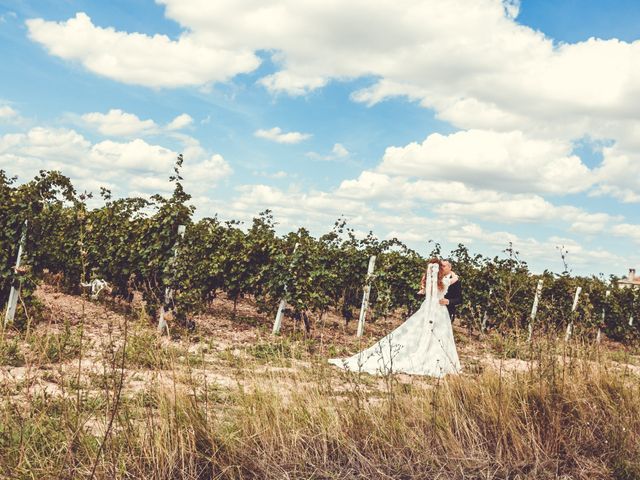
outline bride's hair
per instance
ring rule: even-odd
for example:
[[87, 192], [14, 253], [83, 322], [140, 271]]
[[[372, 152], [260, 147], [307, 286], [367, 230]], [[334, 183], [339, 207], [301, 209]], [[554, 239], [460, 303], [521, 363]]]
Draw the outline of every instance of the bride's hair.
[[427, 263], [427, 269], [428, 271], [428, 266], [433, 263], [437, 263], [439, 266], [437, 282], [438, 287], [439, 291], [444, 289], [444, 285], [443, 278], [444, 278], [443, 265], [441, 260], [435, 257], [430, 259]]

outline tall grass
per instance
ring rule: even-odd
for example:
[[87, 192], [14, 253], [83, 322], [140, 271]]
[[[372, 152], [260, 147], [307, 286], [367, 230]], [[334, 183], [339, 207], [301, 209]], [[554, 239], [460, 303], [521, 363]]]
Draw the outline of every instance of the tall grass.
[[[435, 380], [393, 375], [384, 379], [344, 372], [328, 366], [321, 355], [304, 356], [286, 340], [202, 360], [192, 365], [188, 351], [181, 355], [177, 345], [165, 344], [136, 325], [123, 350], [110, 343], [100, 383], [95, 381], [95, 370], [87, 381], [68, 382], [60, 395], [34, 389], [26, 396], [5, 386], [0, 404], [0, 475], [12, 479], [55, 478], [91, 478], [110, 479], [308, 478], [339, 479], [351, 478], [536, 479], [640, 479], [640, 377], [601, 356], [597, 348], [575, 342], [570, 344], [544, 338], [520, 353], [532, 360], [530, 369], [514, 373], [491, 369]], [[136, 368], [158, 373], [140, 389], [126, 388], [127, 381], [140, 373]], [[14, 359], [18, 338], [3, 335], [1, 349], [9, 360]], [[208, 373], [215, 370], [232, 376], [232, 384], [220, 385]], [[293, 367], [286, 371], [264, 368], [271, 361]], [[30, 338], [23, 346], [43, 350]], [[48, 361], [69, 357], [44, 355]], [[505, 358], [519, 356], [510, 349]], [[234, 364], [232, 356], [243, 358]]]

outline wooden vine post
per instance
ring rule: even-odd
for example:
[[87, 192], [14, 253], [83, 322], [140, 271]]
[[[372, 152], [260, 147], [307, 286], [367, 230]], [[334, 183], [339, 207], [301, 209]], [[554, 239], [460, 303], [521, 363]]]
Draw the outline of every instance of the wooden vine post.
[[[159, 333], [163, 333], [164, 329], [169, 335], [169, 329], [168, 324], [165, 318], [166, 311], [165, 308], [166, 305], [170, 305], [173, 301], [173, 291], [171, 288], [167, 287], [165, 291], [164, 301], [160, 308], [158, 323], [157, 329]], [[184, 238], [184, 234], [186, 229], [186, 225], [178, 225], [178, 235], [180, 239]], [[174, 246], [174, 262], [177, 257], [178, 253], [178, 247], [177, 249], [178, 241]], [[175, 308], [174, 313], [175, 315]]]
[[[279, 304], [274, 323], [272, 331], [272, 334], [275, 335], [279, 334], [281, 327], [283, 314], [286, 307], [287, 301], [287, 286], [285, 283], [284, 290], [284, 294]], [[292, 255], [294, 255], [300, 243], [296, 243], [293, 250]], [[291, 268], [294, 260], [292, 258]]]
[[371, 288], [371, 283], [375, 266], [376, 256], [372, 255], [369, 260], [367, 275], [366, 279], [363, 293], [363, 297], [359, 319], [357, 331], [357, 337], [361, 337], [363, 335], [366, 313], [368, 309], [369, 303], [369, 299]]
[[[487, 308], [485, 308], [481, 324], [481, 332], [484, 333], [486, 332], [488, 320], [488, 312]], [[489, 296], [487, 300], [487, 304], [489, 302], [492, 297], [492, 294], [493, 288], [490, 288], [489, 292]]]
[[[21, 279], [16, 288], [15, 281], [11, 288], [10, 293], [5, 313], [4, 323], [5, 327], [9, 323], [14, 321], [14, 319], [21, 288]], [[19, 240], [18, 251], [14, 271], [17, 273], [21, 263], [21, 258], [26, 240], [27, 224], [28, 226], [26, 219], [23, 226], [20, 242]]]
[[534, 299], [530, 315], [530, 321], [528, 327], [528, 342], [530, 342], [532, 338], [533, 326], [537, 313], [538, 306], [543, 284], [543, 279], [539, 279], [536, 287]]
[[[601, 338], [601, 327], [606, 324], [605, 323], [605, 315], [606, 315], [605, 311], [605, 307], [603, 306], [601, 314], [601, 324], [598, 328], [596, 338], [596, 342], [600, 344]], [[610, 296], [611, 292], [610, 290], [607, 290], [605, 296], [605, 301]]]
[[568, 341], [572, 333], [575, 313], [577, 306], [580, 293], [581, 293], [582, 287], [577, 287], [576, 290], [572, 307], [571, 312], [571, 318], [566, 330], [565, 341]]

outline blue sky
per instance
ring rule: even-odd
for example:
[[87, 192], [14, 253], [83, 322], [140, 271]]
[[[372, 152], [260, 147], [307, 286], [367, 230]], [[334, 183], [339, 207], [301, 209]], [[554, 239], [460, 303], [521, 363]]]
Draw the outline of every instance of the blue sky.
[[640, 264], [640, 121], [634, 117], [640, 106], [640, 28], [640, 6], [635, 2], [477, 0], [473, 8], [458, 0], [409, 0], [400, 7], [391, 1], [346, 2], [342, 6], [319, 0], [258, 2], [253, 0], [201, 2], [195, 0], [121, 1], [0, 1], [0, 168], [26, 181], [41, 168], [60, 169], [81, 189], [97, 191], [100, 185], [108, 186], [118, 195], [146, 195], [167, 190], [173, 157], [184, 152], [186, 183], [200, 215], [247, 220], [264, 209], [272, 208], [283, 232], [305, 226], [320, 235], [342, 214], [358, 232], [374, 231], [381, 238], [396, 236], [425, 255], [431, 239], [448, 249], [460, 242], [485, 255], [497, 255], [512, 241], [534, 270], [563, 268], [556, 246], [565, 245], [575, 274], [621, 274]]

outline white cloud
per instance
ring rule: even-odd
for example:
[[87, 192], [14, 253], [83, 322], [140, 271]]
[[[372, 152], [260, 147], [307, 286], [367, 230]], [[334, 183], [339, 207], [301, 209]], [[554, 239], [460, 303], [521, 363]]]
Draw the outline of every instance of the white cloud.
[[5, 120], [14, 119], [18, 116], [18, 112], [11, 107], [7, 105], [3, 105], [1, 106], [0, 107], [0, 120]]
[[[165, 8], [165, 15], [183, 26], [183, 32], [176, 40], [165, 36], [123, 32], [95, 26], [84, 12], [62, 23], [33, 19], [27, 22], [30, 37], [61, 58], [81, 62], [87, 69], [116, 80], [156, 87], [212, 84], [255, 70], [260, 63], [256, 51], [269, 52], [278, 70], [259, 81], [272, 91], [299, 95], [323, 87], [333, 79], [376, 78], [375, 83], [351, 96], [354, 100], [372, 104], [394, 96], [404, 96], [434, 110], [438, 117], [468, 131], [525, 132], [526, 145], [554, 150], [539, 153], [557, 155], [549, 171], [542, 173], [535, 191], [561, 193], [559, 184], [566, 183], [570, 192], [585, 190], [592, 182], [568, 147], [574, 139], [590, 136], [595, 139], [609, 138], [625, 147], [633, 160], [640, 154], [639, 135], [629, 133], [639, 128], [634, 115], [640, 102], [640, 41], [628, 42], [592, 38], [581, 42], [556, 44], [540, 32], [517, 23], [519, 0], [477, 0], [470, 9], [466, 0], [409, 0], [401, 3], [385, 0], [339, 5], [321, 0], [275, 0], [266, 4], [248, 0], [222, 0], [205, 4], [200, 0], [158, 0]], [[597, 191], [626, 201], [638, 201], [627, 181], [608, 178]], [[269, 130], [263, 131], [266, 137], [282, 138]], [[572, 170], [577, 180], [562, 175]], [[294, 134], [289, 142], [301, 141]]]
[[360, 201], [341, 198], [327, 192], [315, 191], [303, 192], [293, 187], [284, 190], [272, 186], [260, 184], [256, 185], [245, 185], [237, 187], [238, 195], [224, 205], [223, 214], [234, 219], [249, 220], [257, 213], [266, 209], [271, 209], [278, 220], [281, 229], [297, 230], [301, 226], [320, 232], [328, 226], [332, 225], [335, 220], [343, 215], [348, 217], [353, 225], [367, 225], [372, 229], [375, 216], [374, 210]]
[[482, 200], [470, 203], [445, 202], [434, 207], [433, 211], [441, 215], [460, 217], [470, 217], [494, 222], [509, 223], [525, 223], [530, 222], [543, 223], [558, 222], [564, 224], [570, 231], [593, 234], [602, 232], [608, 222], [621, 218], [604, 213], [591, 213], [570, 205], [555, 205], [537, 195], [508, 195], [500, 194], [497, 199], [489, 201]]
[[16, 126], [23, 126], [27, 124], [26, 119], [21, 116], [19, 111], [18, 111], [8, 104], [4, 104], [0, 103], [0, 124]]
[[[182, 182], [185, 190], [196, 198], [208, 195], [211, 188], [215, 186], [223, 179], [229, 176], [232, 172], [231, 168], [221, 155], [216, 154], [200, 161], [185, 161], [181, 170]], [[137, 176], [129, 183], [129, 187], [146, 194], [157, 193], [165, 193], [173, 191], [174, 185], [168, 180], [168, 176], [159, 177]]]
[[174, 187], [172, 183], [166, 178], [148, 177], [140, 176], [132, 179], [129, 183], [129, 188], [133, 189], [132, 192], [144, 193], [146, 195], [159, 193], [166, 194], [172, 192]]
[[120, 137], [127, 137], [143, 135], [155, 135], [165, 131], [172, 132], [183, 129], [193, 123], [193, 118], [185, 112], [177, 116], [162, 129], [155, 121], [150, 119], [142, 120], [135, 114], [126, 112], [120, 109], [111, 109], [106, 114], [98, 112], [87, 113], [81, 116], [84, 125], [95, 130], [105, 136]]
[[[385, 212], [369, 201], [345, 198], [335, 192], [302, 192], [295, 189], [284, 190], [265, 185], [249, 185], [238, 188], [239, 196], [224, 207], [223, 212], [231, 218], [249, 219], [266, 208], [272, 209], [282, 231], [291, 231], [303, 224], [315, 234], [320, 234], [328, 230], [337, 217], [344, 216], [351, 227], [363, 232], [373, 228], [376, 234], [388, 239], [395, 237], [426, 254], [428, 249], [427, 240], [454, 245], [461, 243], [486, 255], [505, 255], [501, 252], [511, 243], [519, 251], [522, 259], [530, 263], [537, 272], [549, 267], [558, 271], [563, 267], [556, 246], [563, 245], [570, 250], [570, 266], [580, 272], [595, 265], [607, 267], [609, 273], [611, 268], [624, 268], [628, 259], [601, 248], [590, 248], [573, 238], [553, 236], [545, 239], [538, 239], [531, 236], [520, 236], [507, 231], [489, 230], [463, 217], [427, 216], [416, 214], [409, 210], [401, 211], [402, 207], [396, 201], [394, 210]], [[616, 218], [602, 214], [591, 214], [572, 207], [554, 207], [559, 218], [574, 219], [579, 222], [609, 222]]]
[[308, 77], [289, 73], [289, 72], [282, 71], [267, 76], [263, 78], [259, 82], [271, 92], [276, 93], [284, 91], [293, 96], [299, 96], [307, 94], [312, 91], [325, 86], [328, 82], [328, 79], [318, 76]]
[[[503, 115], [526, 118], [529, 123], [555, 121], [563, 130], [567, 123], [580, 125], [585, 117], [629, 117], [640, 94], [636, 87], [639, 77], [640, 44], [593, 38], [583, 42], [556, 45], [542, 34], [516, 22], [519, 0], [477, 0], [470, 9], [466, 0], [409, 0], [401, 3], [385, 0], [339, 5], [321, 0], [277, 0], [267, 4], [248, 0], [222, 0], [206, 4], [199, 0], [158, 0], [166, 7], [165, 16], [176, 21], [185, 29], [175, 41], [162, 34], [152, 36], [97, 27], [84, 12], [62, 23], [34, 19], [26, 22], [32, 39], [44, 45], [51, 53], [65, 59], [78, 61], [91, 71], [121, 81], [152, 86], [206, 85], [254, 70], [260, 63], [255, 51], [272, 52], [272, 59], [280, 69], [261, 80], [269, 89], [297, 95], [325, 86], [330, 80], [363, 77], [379, 78], [378, 82], [353, 98], [370, 102], [402, 94], [450, 115], [463, 104], [484, 105], [496, 112], [498, 122], [504, 122]], [[489, 124], [472, 124], [462, 128], [489, 128]]]
[[252, 50], [241, 46], [231, 48], [199, 41], [194, 35], [184, 34], [174, 41], [165, 35], [158, 34], [151, 36], [139, 33], [118, 32], [113, 28], [102, 28], [94, 25], [88, 15], [81, 12], [65, 22], [52, 22], [41, 19], [33, 19], [26, 21], [30, 38], [46, 47], [50, 54], [66, 59], [81, 62], [89, 71], [126, 83], [157, 87], [174, 87], [206, 84], [212, 82], [225, 81], [237, 74], [253, 71], [259, 64], [259, 60]]
[[156, 172], [170, 172], [172, 166], [177, 156], [177, 153], [169, 149], [156, 145], [151, 145], [141, 139], [135, 139], [129, 142], [117, 142], [109, 140], [102, 141], [92, 146], [89, 155], [90, 161], [107, 167]]
[[344, 158], [348, 156], [349, 155], [349, 151], [341, 144], [339, 143], [335, 143], [332, 149], [332, 155], [336, 158]]
[[257, 137], [284, 144], [295, 144], [305, 140], [311, 137], [311, 134], [296, 132], [283, 132], [279, 127], [275, 127], [268, 130], [262, 129], [257, 130], [254, 134]]
[[614, 197], [625, 203], [640, 203], [640, 149], [635, 152], [625, 148], [618, 144], [612, 146], [603, 148], [603, 162], [596, 172], [600, 181], [600, 184], [594, 193], [595, 195], [606, 194]]
[[230, 175], [233, 172], [231, 168], [221, 155], [216, 154], [203, 161], [196, 163], [189, 163], [185, 164], [182, 174], [187, 184], [197, 185], [206, 189], [215, 185], [220, 180]]
[[134, 114], [125, 112], [120, 109], [111, 109], [105, 114], [98, 112], [93, 112], [82, 115], [82, 119], [86, 125], [96, 130], [100, 133], [107, 136], [133, 136], [148, 133], [156, 132], [158, 127], [152, 119], [142, 120]]
[[18, 18], [16, 13], [12, 11], [9, 11], [0, 15], [0, 23], [6, 23], [10, 17], [12, 19]]
[[[117, 194], [128, 195], [137, 190], [148, 191], [156, 187], [163, 192], [170, 189], [167, 182], [177, 156], [177, 152], [159, 145], [150, 144], [138, 138], [125, 142], [106, 140], [93, 144], [75, 130], [35, 127], [25, 133], [0, 135], [0, 167], [19, 176], [22, 181], [34, 176], [40, 169], [59, 170], [71, 178], [78, 190], [96, 190], [98, 185], [106, 185], [115, 189]], [[186, 136], [182, 138], [185, 148], [183, 171], [186, 185], [196, 191], [208, 190], [217, 182], [231, 174], [231, 168], [222, 156], [208, 153], [196, 140]]]
[[273, 179], [281, 179], [286, 178], [290, 176], [291, 175], [284, 171], [278, 171], [274, 173], [262, 172], [254, 171], [253, 173], [255, 176]]
[[169, 130], [179, 130], [184, 128], [188, 126], [193, 123], [193, 118], [189, 115], [185, 113], [177, 116], [165, 127]]
[[581, 161], [579, 157], [570, 154], [572, 147], [570, 143], [566, 142], [532, 139], [518, 131], [504, 133], [482, 130], [468, 130], [446, 135], [436, 133], [429, 135], [422, 144], [412, 143], [404, 147], [387, 147], [382, 163], [379, 167], [380, 172], [434, 180], [461, 181], [472, 186], [495, 189], [501, 191], [524, 192], [571, 193], [583, 191], [592, 185], [595, 180], [591, 172]]
[[322, 155], [318, 153], [314, 152], [307, 152], [306, 156], [315, 160], [328, 161], [340, 160], [349, 157], [350, 153], [341, 143], [335, 143], [330, 154], [326, 155]]
[[620, 221], [624, 217], [617, 215], [611, 215], [604, 213], [592, 213], [586, 212], [574, 207], [564, 207], [564, 214], [563, 219], [570, 224], [569, 231], [581, 234], [592, 235], [601, 234], [605, 234], [610, 223], [614, 221]]
[[[31, 157], [49, 160], [50, 161], [65, 161], [69, 159], [79, 160], [87, 153], [90, 147], [90, 142], [74, 130], [60, 129], [52, 129], [41, 127], [36, 127], [23, 134], [19, 135], [19, 142], [15, 142], [11, 151], [17, 151], [21, 154]], [[9, 137], [15, 140], [17, 137]]]
[[543, 197], [535, 194], [515, 194], [486, 189], [474, 189], [459, 181], [441, 180], [413, 180], [404, 176], [392, 176], [377, 172], [365, 171], [356, 179], [343, 181], [335, 192], [338, 197], [375, 202], [381, 207], [390, 209], [409, 208], [428, 208], [433, 212], [445, 217], [482, 219], [493, 222], [510, 223], [564, 223], [572, 232], [593, 234], [602, 232], [610, 221], [620, 220], [620, 217], [602, 213], [591, 213], [570, 205], [554, 205]]
[[640, 225], [634, 224], [622, 223], [612, 227], [611, 232], [614, 235], [621, 237], [626, 237], [636, 242], [636, 243], [640, 243]]

